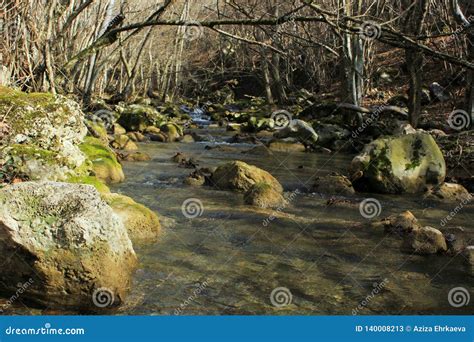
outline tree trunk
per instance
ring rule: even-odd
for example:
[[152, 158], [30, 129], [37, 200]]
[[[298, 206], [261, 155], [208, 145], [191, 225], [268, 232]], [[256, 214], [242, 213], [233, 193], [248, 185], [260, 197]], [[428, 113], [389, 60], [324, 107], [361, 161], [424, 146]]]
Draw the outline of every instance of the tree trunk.
[[[412, 48], [408, 48], [405, 50], [406, 62], [410, 79], [409, 86], [409, 123], [416, 129], [421, 113], [422, 79], [423, 55], [420, 51]], [[418, 0], [409, 12], [406, 22], [406, 26], [409, 34], [413, 36], [418, 36], [421, 34], [424, 21], [429, 5], [430, 0]], [[406, 8], [412, 5], [412, 0], [404, 0], [404, 4]]]
[[409, 99], [408, 103], [409, 113], [409, 121], [412, 126], [416, 128], [418, 124], [419, 118], [421, 114], [421, 110], [422, 104], [421, 105], [422, 89], [422, 75], [420, 71], [423, 66], [423, 55], [417, 51], [412, 49], [406, 49], [405, 53], [409, 76]]

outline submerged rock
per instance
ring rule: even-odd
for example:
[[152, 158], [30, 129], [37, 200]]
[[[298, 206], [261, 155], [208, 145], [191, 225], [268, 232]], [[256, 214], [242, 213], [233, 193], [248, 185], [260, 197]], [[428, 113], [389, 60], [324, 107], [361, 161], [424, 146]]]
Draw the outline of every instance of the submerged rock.
[[402, 193], [418, 193], [426, 191], [428, 186], [439, 185], [443, 183], [446, 175], [446, 164], [442, 153], [435, 141], [428, 133], [417, 133], [396, 137], [389, 137], [377, 139], [365, 147], [363, 153], [355, 158], [351, 165], [351, 173], [361, 175], [354, 183], [356, 190], [395, 194]]
[[161, 229], [159, 218], [155, 213], [143, 205], [136, 202], [131, 198], [120, 194], [103, 194], [102, 196], [104, 199], [121, 219], [125, 226], [131, 239], [135, 242], [137, 241], [152, 240], [156, 239]]
[[234, 161], [225, 164], [217, 168], [217, 169], [213, 174], [211, 180], [214, 185], [220, 189], [235, 190], [247, 192], [254, 184], [261, 183], [266, 183], [278, 192], [282, 193], [283, 188], [279, 182], [268, 172], [258, 168], [258, 167], [247, 164], [241, 161]]
[[355, 191], [350, 180], [345, 176], [333, 173], [333, 174], [316, 178], [315, 183], [313, 187], [313, 191], [319, 193], [335, 195], [343, 196], [347, 196], [355, 194]]
[[284, 139], [282, 140], [274, 140], [269, 143], [268, 148], [270, 150], [276, 152], [287, 152], [285, 153], [294, 152], [304, 152], [306, 151], [306, 147], [301, 143], [293, 140], [294, 139]]
[[276, 190], [270, 185], [266, 183], [257, 183], [252, 186], [244, 195], [244, 200], [246, 204], [254, 206], [261, 208], [276, 208], [284, 206], [288, 204], [288, 203], [280, 191]]
[[413, 230], [404, 236], [403, 246], [401, 247], [411, 253], [420, 254], [434, 254], [442, 252], [446, 252], [448, 249], [446, 241], [444, 236], [442, 232], [434, 228], [430, 227], [423, 227]]
[[137, 263], [137, 259], [126, 230], [121, 220], [101, 198], [98, 192], [93, 186], [50, 182], [40, 183], [27, 182], [14, 185], [0, 190], [0, 254], [2, 258], [2, 272], [0, 276], [0, 286], [3, 292], [15, 293], [18, 283], [23, 283], [27, 279], [31, 279], [31, 285], [22, 293], [22, 298], [48, 307], [87, 309], [96, 307], [98, 291], [105, 291], [110, 297], [108, 302], [110, 306], [119, 304], [123, 301], [131, 283], [131, 275]]
[[463, 254], [466, 260], [466, 265], [470, 274], [473, 276], [474, 276], [474, 246], [469, 246], [464, 250]]

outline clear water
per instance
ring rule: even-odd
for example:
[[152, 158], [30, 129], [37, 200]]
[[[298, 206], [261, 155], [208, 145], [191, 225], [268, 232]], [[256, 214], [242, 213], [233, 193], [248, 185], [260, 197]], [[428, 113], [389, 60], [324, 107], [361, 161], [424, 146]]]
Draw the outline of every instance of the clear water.
[[[236, 314], [281, 315], [339, 315], [366, 314], [474, 314], [474, 297], [468, 306], [453, 308], [448, 301], [448, 292], [455, 287], [465, 287], [474, 296], [473, 278], [467, 272], [462, 257], [410, 255], [400, 250], [401, 240], [370, 227], [370, 220], [361, 217], [358, 204], [366, 197], [376, 197], [382, 204], [382, 217], [410, 209], [423, 224], [440, 228], [440, 222], [456, 205], [425, 203], [419, 197], [363, 195], [329, 207], [327, 199], [317, 194], [298, 194], [280, 213], [244, 206], [242, 194], [216, 190], [210, 187], [192, 187], [183, 185], [183, 178], [193, 170], [178, 167], [170, 158], [176, 153], [182, 152], [197, 159], [201, 167], [215, 166], [230, 160], [242, 160], [267, 170], [281, 182], [288, 194], [297, 189], [310, 188], [314, 177], [336, 171], [344, 171], [352, 157], [347, 155], [324, 155], [309, 153], [244, 154], [252, 145], [226, 145], [227, 150], [205, 150], [206, 143], [180, 144], [142, 144], [141, 149], [153, 156], [150, 162], [124, 164], [127, 181], [114, 187], [113, 191], [123, 193], [148, 206], [161, 215], [164, 228], [160, 239], [157, 243], [134, 246], [141, 263], [134, 277], [134, 286], [126, 304], [113, 313], [129, 315], [232, 315]], [[451, 220], [452, 226], [462, 226], [473, 236], [474, 205], [470, 204]], [[181, 205], [188, 198], [200, 199], [204, 209], [200, 217], [189, 219], [182, 214]], [[291, 293], [291, 304], [277, 308], [270, 300], [272, 290], [285, 286]], [[210, 129], [209, 133], [221, 141], [226, 133]], [[272, 221], [267, 220], [272, 215], [278, 217]]]
[[[359, 304], [371, 296], [364, 308], [358, 310], [357, 314], [472, 314], [474, 298], [469, 306], [454, 308], [448, 303], [448, 293], [452, 288], [460, 286], [467, 288], [474, 296], [473, 278], [468, 275], [462, 257], [409, 255], [400, 250], [401, 240], [370, 227], [370, 220], [364, 219], [359, 212], [359, 202], [367, 197], [376, 197], [382, 204], [381, 217], [411, 209], [423, 224], [440, 228], [440, 221], [457, 205], [442, 205], [422, 202], [419, 197], [364, 195], [339, 205], [327, 206], [327, 199], [315, 194], [300, 194], [271, 221], [267, 219], [275, 213], [271, 210], [257, 210], [243, 204], [243, 195], [233, 192], [217, 191], [210, 187], [190, 187], [182, 184], [183, 178], [193, 170], [180, 168], [169, 159], [177, 152], [182, 152], [197, 159], [201, 167], [215, 166], [230, 160], [242, 160], [267, 170], [281, 182], [287, 192], [311, 188], [313, 177], [336, 171], [344, 171], [352, 157], [347, 155], [330, 156], [306, 153], [243, 154], [251, 145], [232, 145], [229, 149], [207, 151], [204, 143], [191, 144], [148, 144], [141, 147], [154, 158], [150, 162], [125, 164], [128, 180], [113, 189], [133, 197], [169, 219], [164, 220], [165, 229], [159, 242], [152, 245], [135, 246], [141, 261], [141, 268], [137, 273], [130, 303], [119, 311], [125, 314], [163, 315], [182, 314], [295, 314], [309, 315], [352, 314]], [[462, 226], [473, 234], [474, 207], [470, 205], [462, 210], [450, 223], [455, 226]], [[182, 214], [181, 207], [184, 201], [190, 198], [200, 199], [204, 209], [201, 217], [189, 219]], [[270, 295], [276, 287], [284, 287], [290, 290], [292, 297], [291, 305], [279, 308], [271, 304]], [[222, 132], [210, 131], [219, 140]], [[379, 293], [373, 296], [375, 286]]]

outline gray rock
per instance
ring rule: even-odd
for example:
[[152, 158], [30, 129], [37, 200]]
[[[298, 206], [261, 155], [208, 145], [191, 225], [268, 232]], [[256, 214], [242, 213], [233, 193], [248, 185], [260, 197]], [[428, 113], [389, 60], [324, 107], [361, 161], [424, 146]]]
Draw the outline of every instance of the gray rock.
[[122, 221], [102, 199], [96, 189], [92, 186], [49, 182], [41, 183], [28, 182], [10, 186], [0, 190], [0, 254], [3, 261], [0, 285], [2, 292], [15, 293], [17, 284], [27, 279], [32, 279], [32, 283], [22, 295], [23, 299], [50, 307], [87, 309], [96, 307], [100, 290], [110, 297], [108, 305], [116, 305], [122, 302], [130, 286], [132, 272], [137, 262], [133, 247]]
[[277, 131], [273, 136], [277, 139], [294, 138], [306, 146], [314, 146], [318, 141], [318, 135], [312, 127], [306, 122], [302, 120], [294, 119], [296, 120], [291, 120], [290, 124], [286, 127]]

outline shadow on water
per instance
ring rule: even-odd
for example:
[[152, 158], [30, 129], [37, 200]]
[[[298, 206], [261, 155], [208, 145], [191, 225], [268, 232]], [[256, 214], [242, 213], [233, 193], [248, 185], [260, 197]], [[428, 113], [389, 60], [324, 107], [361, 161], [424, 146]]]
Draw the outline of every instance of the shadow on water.
[[[344, 171], [352, 157], [347, 155], [332, 156], [304, 153], [292, 153], [254, 154], [242, 153], [252, 147], [248, 145], [234, 145], [230, 148], [206, 150], [206, 143], [186, 144], [142, 144], [142, 150], [153, 156], [150, 162], [124, 164], [127, 180], [112, 189], [132, 197], [150, 207], [164, 217], [164, 232], [159, 242], [153, 245], [135, 246], [141, 262], [128, 305], [119, 311], [123, 314], [301, 314], [465, 314], [474, 312], [472, 304], [463, 308], [454, 308], [448, 304], [448, 292], [459, 285], [473, 291], [472, 280], [464, 268], [462, 257], [410, 255], [401, 251], [399, 239], [370, 228], [369, 221], [360, 216], [359, 203], [366, 197], [376, 197], [382, 204], [381, 217], [411, 209], [423, 224], [439, 228], [440, 221], [453, 209], [445, 205], [425, 203], [414, 197], [362, 195], [358, 198], [346, 199], [341, 205], [327, 206], [327, 198], [314, 194], [298, 194], [289, 205], [277, 214], [270, 210], [256, 210], [243, 204], [243, 196], [238, 193], [217, 191], [209, 187], [190, 187], [183, 185], [183, 180], [192, 170], [180, 168], [170, 160], [175, 153], [182, 152], [197, 159], [201, 167], [216, 166], [226, 161], [239, 159], [267, 170], [277, 178], [288, 192], [309, 188], [314, 177], [337, 171]], [[198, 198], [203, 204], [202, 216], [192, 219], [184, 217], [181, 210], [182, 203], [189, 198]], [[451, 222], [454, 226], [462, 226], [472, 234], [473, 205], [465, 207]], [[269, 295], [278, 287], [287, 288], [291, 293], [291, 304], [283, 307], [272, 305]], [[272, 215], [277, 216], [274, 220], [268, 220]]]

